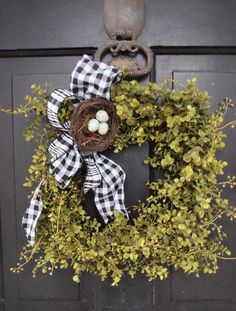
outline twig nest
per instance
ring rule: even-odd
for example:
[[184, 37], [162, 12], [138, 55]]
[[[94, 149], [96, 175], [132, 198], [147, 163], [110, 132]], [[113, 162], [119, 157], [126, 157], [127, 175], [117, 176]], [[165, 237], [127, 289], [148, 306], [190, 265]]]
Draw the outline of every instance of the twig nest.
[[74, 140], [80, 150], [94, 152], [99, 152], [103, 151], [108, 148], [111, 144], [118, 131], [119, 127], [119, 119], [116, 113], [116, 109], [111, 102], [99, 97], [95, 97], [84, 101], [81, 103], [79, 105], [74, 111], [71, 118], [71, 126], [70, 133]]

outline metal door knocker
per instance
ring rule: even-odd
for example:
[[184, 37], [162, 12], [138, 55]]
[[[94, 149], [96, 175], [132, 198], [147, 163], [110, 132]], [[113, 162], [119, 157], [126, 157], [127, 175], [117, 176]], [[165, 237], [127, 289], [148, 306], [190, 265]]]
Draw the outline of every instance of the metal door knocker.
[[[97, 49], [95, 56], [95, 61], [100, 61], [106, 52], [110, 51], [113, 57], [113, 58], [109, 63], [116, 67], [126, 66], [127, 70], [127, 75], [130, 77], [137, 77], [147, 75], [151, 70], [153, 66], [153, 54], [151, 48], [136, 40], [142, 32], [144, 28], [146, 16], [145, 4], [144, 0], [104, 0], [104, 22], [106, 31], [112, 40], [108, 42]], [[141, 69], [133, 57], [138, 53], [141, 53], [146, 58], [146, 66]]]

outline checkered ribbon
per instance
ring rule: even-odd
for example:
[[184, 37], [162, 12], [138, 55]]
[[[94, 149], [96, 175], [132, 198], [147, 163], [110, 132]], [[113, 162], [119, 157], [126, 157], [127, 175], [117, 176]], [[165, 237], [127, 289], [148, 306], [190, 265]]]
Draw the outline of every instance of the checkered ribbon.
[[[69, 133], [70, 126], [70, 122], [61, 123], [58, 118], [58, 112], [62, 103], [69, 98], [76, 107], [82, 100], [88, 99], [95, 96], [99, 96], [109, 100], [110, 96], [109, 90], [112, 83], [120, 80], [122, 73], [112, 66], [99, 62], [94, 62], [85, 54], [80, 61], [76, 64], [71, 76], [70, 87], [70, 91], [62, 89], [56, 89], [49, 95], [47, 110], [48, 119], [52, 126], [62, 130], [62, 134], [50, 144], [48, 151], [52, 157], [49, 164], [50, 173], [54, 176], [60, 188], [65, 189], [69, 184], [71, 180], [85, 162], [87, 171], [83, 188], [84, 194], [90, 190], [94, 191], [95, 196], [94, 200], [97, 208], [105, 223], [107, 223], [115, 210], [123, 213], [128, 217], [124, 202], [124, 189], [125, 173], [120, 166], [103, 155], [95, 153], [79, 151], [77, 147]], [[22, 220], [22, 225], [26, 232], [28, 241], [32, 246], [35, 241], [35, 232], [38, 219], [42, 211], [43, 202], [40, 194], [43, 186], [42, 181], [36, 189], [34, 194]]]
[[39, 218], [42, 211], [42, 208], [43, 202], [41, 198], [40, 191], [41, 193], [42, 180], [37, 187], [30, 202], [30, 204], [25, 213], [22, 219], [22, 225], [26, 232], [27, 239], [30, 244], [33, 245], [35, 240], [35, 233], [37, 222]]

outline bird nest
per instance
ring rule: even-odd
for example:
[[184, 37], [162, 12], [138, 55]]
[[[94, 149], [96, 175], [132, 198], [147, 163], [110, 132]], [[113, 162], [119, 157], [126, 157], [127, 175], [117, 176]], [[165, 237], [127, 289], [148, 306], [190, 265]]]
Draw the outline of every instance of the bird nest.
[[[71, 118], [71, 124], [70, 133], [74, 140], [80, 150], [94, 152], [101, 152], [108, 148], [111, 144], [114, 138], [118, 132], [119, 126], [119, 119], [116, 113], [116, 110], [112, 103], [104, 99], [98, 97], [94, 97], [96, 98], [89, 99], [82, 102], [74, 111]], [[108, 124], [109, 128], [106, 135], [101, 135], [96, 132], [90, 132], [88, 129], [88, 123], [91, 119], [96, 117], [96, 112], [100, 110], [106, 111], [109, 117]]]

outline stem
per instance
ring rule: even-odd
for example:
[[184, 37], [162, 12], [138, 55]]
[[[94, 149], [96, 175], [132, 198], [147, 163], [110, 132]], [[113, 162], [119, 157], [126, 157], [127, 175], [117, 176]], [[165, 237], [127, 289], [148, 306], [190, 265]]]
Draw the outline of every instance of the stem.
[[217, 255], [216, 257], [220, 259], [227, 260], [236, 260], [236, 257], [225, 257]]

